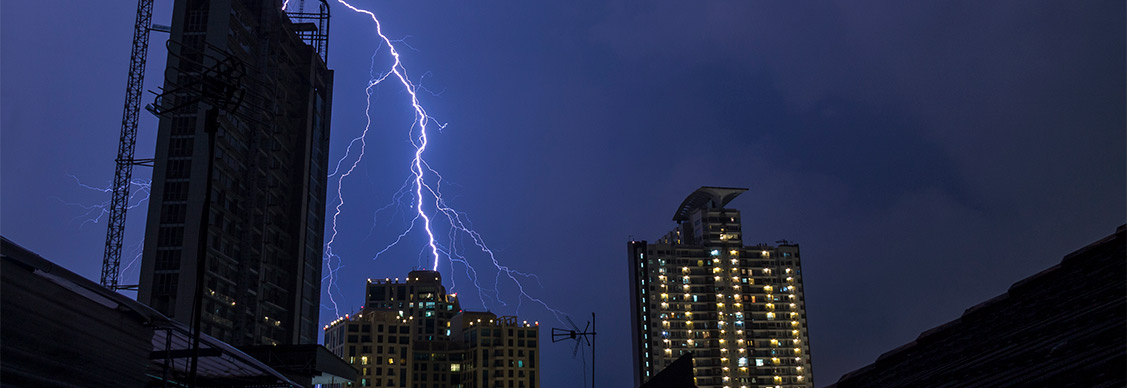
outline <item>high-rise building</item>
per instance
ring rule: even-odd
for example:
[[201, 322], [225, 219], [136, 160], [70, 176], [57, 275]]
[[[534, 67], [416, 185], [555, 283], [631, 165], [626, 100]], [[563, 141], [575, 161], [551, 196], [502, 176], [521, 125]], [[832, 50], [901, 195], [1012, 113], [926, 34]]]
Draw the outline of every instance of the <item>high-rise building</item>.
[[744, 245], [740, 211], [723, 207], [747, 188], [702, 187], [688, 196], [677, 209], [673, 218], [678, 226], [655, 242], [633, 241], [628, 242], [631, 284], [631, 315], [636, 386], [644, 383], [686, 353], [691, 353], [694, 384], [702, 388], [812, 387], [812, 379], [802, 277], [798, 244], [782, 241], [780, 245]]
[[[327, 67], [328, 4], [321, 0], [316, 12], [283, 13], [281, 0], [177, 0], [174, 4], [163, 93], [149, 109], [160, 115], [138, 299], [177, 321], [191, 323], [196, 295], [202, 293], [201, 331], [235, 346], [307, 343], [317, 342], [329, 130], [333, 74]], [[206, 255], [200, 252], [200, 237], [206, 229]], [[215, 102], [216, 95], [232, 96], [223, 103]], [[197, 291], [197, 277], [202, 277], [204, 289]]]
[[538, 348], [538, 323], [518, 322], [516, 317], [508, 316], [499, 317], [492, 313], [461, 311], [456, 294], [447, 294], [438, 271], [417, 270], [410, 272], [405, 282], [398, 279], [368, 280], [366, 304], [360, 312], [337, 319], [325, 327], [325, 346], [361, 371], [359, 378], [346, 386], [418, 388], [489, 388], [498, 387], [535, 388], [539, 386]]

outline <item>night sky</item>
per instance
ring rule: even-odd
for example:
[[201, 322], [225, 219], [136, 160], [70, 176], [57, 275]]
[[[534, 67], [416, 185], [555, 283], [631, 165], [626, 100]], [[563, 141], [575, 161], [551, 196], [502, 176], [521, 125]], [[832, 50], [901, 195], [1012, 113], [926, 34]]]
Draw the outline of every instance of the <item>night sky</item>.
[[[421, 98], [431, 114], [449, 126], [433, 135], [425, 159], [443, 175], [447, 203], [465, 212], [504, 265], [541, 276], [524, 284], [530, 293], [583, 322], [593, 310], [599, 315], [598, 383], [606, 388], [631, 386], [626, 243], [630, 236], [651, 241], [673, 228], [672, 215], [683, 198], [701, 185], [746, 187], [751, 189], [729, 205], [743, 212], [745, 243], [793, 240], [801, 244], [815, 383], [821, 387], [1007, 289], [1012, 283], [1056, 264], [1063, 255], [1109, 234], [1126, 219], [1125, 5], [1123, 1], [825, 2], [691, 2], [389, 1], [353, 0], [382, 18], [385, 33], [414, 47], [399, 46], [410, 76], [431, 91]], [[107, 187], [113, 173], [136, 1], [4, 1], [0, 10], [0, 168], [0, 234], [90, 279], [99, 278], [105, 233], [105, 222], [87, 223], [84, 207], [108, 201], [110, 195], [78, 185]], [[386, 84], [374, 89], [365, 160], [346, 181], [335, 250], [345, 261], [340, 284], [344, 312], [360, 307], [364, 278], [402, 277], [419, 262], [423, 241], [416, 232], [376, 261], [370, 259], [405, 228], [405, 208], [383, 210], [408, 175], [410, 109], [401, 86]], [[364, 127], [365, 88], [378, 44], [371, 20], [335, 6], [328, 64], [336, 71], [331, 159], [337, 160]], [[541, 342], [544, 388], [582, 387], [580, 360], [571, 360], [571, 345]], [[147, 202], [130, 213], [123, 267], [139, 252]], [[444, 267], [466, 309], [484, 308], [461, 267]], [[165, 34], [153, 33], [146, 90], [162, 83]], [[156, 119], [144, 111], [136, 157], [153, 155]], [[519, 318], [541, 322], [542, 335], [558, 324], [549, 312], [524, 301]], [[154, 23], [169, 24], [171, 0], [158, 0]], [[486, 284], [493, 279], [486, 256], [470, 255]], [[488, 306], [500, 315], [518, 313], [512, 304]], [[515, 303], [515, 286], [502, 282], [501, 295]], [[389, 64], [386, 49], [376, 55], [377, 72]], [[137, 282], [136, 262], [123, 283]], [[334, 311], [322, 310], [322, 322], [334, 319]], [[146, 179], [150, 172], [140, 167], [134, 177]]]

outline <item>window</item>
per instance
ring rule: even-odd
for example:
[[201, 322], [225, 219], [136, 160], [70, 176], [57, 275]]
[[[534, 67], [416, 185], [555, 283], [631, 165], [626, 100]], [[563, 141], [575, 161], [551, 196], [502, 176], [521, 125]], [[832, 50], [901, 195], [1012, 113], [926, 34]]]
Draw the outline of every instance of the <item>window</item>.
[[180, 247], [183, 243], [183, 227], [161, 227], [158, 231], [158, 242], [157, 240], [158, 247]]
[[204, 31], [204, 27], [206, 26], [207, 16], [207, 10], [193, 10], [188, 12], [187, 20], [186, 22], [185, 31], [195, 32]]
[[164, 188], [163, 199], [167, 201], [182, 201], [187, 199], [188, 186], [188, 182], [181, 181], [179, 182], [166, 182]]
[[157, 274], [154, 276], [155, 280], [154, 293], [163, 294], [168, 294], [175, 293], [178, 283], [178, 274]]
[[175, 250], [161, 250], [157, 251], [157, 256], [155, 266], [155, 270], [179, 270], [181, 254], [181, 250], [177, 249]]
[[188, 178], [190, 173], [190, 164], [191, 160], [169, 160], [166, 169], [166, 178], [171, 179], [184, 178]]
[[171, 120], [171, 136], [194, 135], [195, 132], [196, 119], [193, 115], [188, 117], [176, 117]]
[[190, 137], [188, 138], [173, 138], [169, 140], [169, 148], [168, 157], [188, 157], [192, 156], [194, 139]]

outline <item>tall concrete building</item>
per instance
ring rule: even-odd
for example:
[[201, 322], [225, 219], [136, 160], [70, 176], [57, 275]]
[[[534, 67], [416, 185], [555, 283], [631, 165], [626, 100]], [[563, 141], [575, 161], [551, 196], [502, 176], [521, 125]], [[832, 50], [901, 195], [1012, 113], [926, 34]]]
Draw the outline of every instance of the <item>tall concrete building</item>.
[[325, 327], [325, 346], [360, 371], [359, 380], [342, 385], [366, 387], [433, 388], [491, 388], [496, 387], [535, 388], [539, 386], [539, 346], [538, 323], [518, 322], [516, 317], [507, 316], [499, 317], [492, 313], [461, 311], [455, 294], [447, 294], [438, 272], [419, 270], [410, 272], [405, 282], [398, 279], [368, 280], [366, 305], [360, 312], [337, 319]]
[[747, 189], [738, 188], [702, 187], [688, 196], [674, 212], [675, 228], [655, 242], [633, 241], [628, 242], [631, 288], [631, 315], [636, 386], [646, 382], [684, 354], [692, 354], [692, 370], [695, 385], [702, 388], [813, 387], [799, 246], [784, 241], [779, 245], [745, 245], [740, 211], [723, 207]]
[[[313, 5], [318, 11], [288, 14], [282, 11], [282, 0], [175, 0], [163, 94], [148, 109], [160, 115], [138, 299], [177, 321], [191, 323], [198, 276], [203, 278], [201, 331], [235, 346], [316, 343], [318, 322], [329, 131], [333, 74], [327, 67], [328, 8], [324, 1]], [[206, 230], [206, 254], [199, 250], [202, 232]], [[213, 101], [218, 93], [232, 97], [222, 104]], [[209, 133], [214, 133], [214, 145], [209, 140]]]

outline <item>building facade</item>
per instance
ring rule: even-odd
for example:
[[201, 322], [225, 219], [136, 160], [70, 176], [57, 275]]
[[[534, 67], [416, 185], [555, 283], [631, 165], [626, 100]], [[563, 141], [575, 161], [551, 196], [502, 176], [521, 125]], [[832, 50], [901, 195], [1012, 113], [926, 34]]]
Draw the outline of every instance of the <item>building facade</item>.
[[325, 346], [360, 371], [360, 378], [344, 386], [418, 388], [535, 388], [539, 386], [538, 347], [538, 324], [518, 321], [516, 317], [499, 317], [491, 313], [461, 311], [455, 294], [447, 294], [438, 271], [411, 271], [405, 281], [387, 279], [368, 282], [366, 304], [356, 315], [346, 315], [325, 326]]
[[[326, 64], [327, 5], [321, 2], [323, 17], [312, 23], [299, 22], [281, 11], [282, 0], [178, 0], [174, 2], [164, 93], [149, 109], [160, 117], [140, 279], [138, 299], [177, 321], [191, 323], [197, 291], [197, 277], [203, 277], [201, 331], [233, 345], [309, 344], [317, 342], [329, 130], [333, 74]], [[208, 99], [224, 91], [236, 97], [220, 105]], [[200, 238], [206, 229], [206, 253], [201, 251]], [[208, 140], [213, 131], [214, 145]]]
[[678, 226], [655, 242], [633, 241], [628, 242], [631, 284], [631, 315], [636, 386], [645, 383], [684, 354], [691, 353], [694, 384], [702, 388], [813, 387], [799, 246], [785, 241], [778, 245], [744, 245], [740, 211], [723, 207], [746, 189], [735, 188], [703, 187], [688, 195], [672, 218]]

